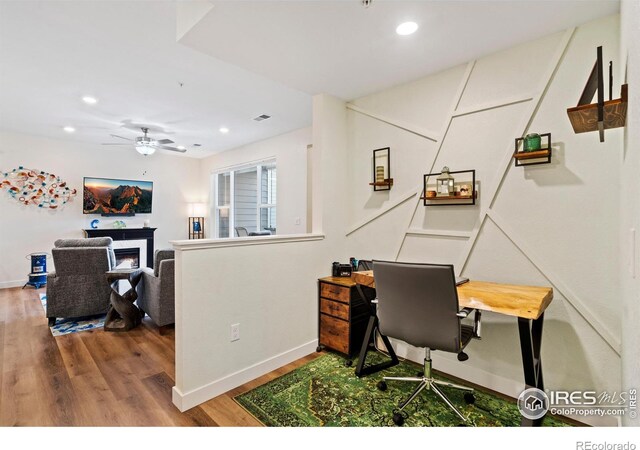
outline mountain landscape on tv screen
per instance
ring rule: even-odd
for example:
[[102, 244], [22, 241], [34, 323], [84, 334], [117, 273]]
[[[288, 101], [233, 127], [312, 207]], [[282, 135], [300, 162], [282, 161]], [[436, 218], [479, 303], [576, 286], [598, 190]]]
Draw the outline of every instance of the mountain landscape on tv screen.
[[142, 189], [138, 186], [120, 185], [114, 188], [105, 186], [93, 186], [85, 184], [84, 189], [83, 208], [85, 213], [109, 214], [142, 213], [151, 213], [152, 197], [152, 193], [150, 190]]

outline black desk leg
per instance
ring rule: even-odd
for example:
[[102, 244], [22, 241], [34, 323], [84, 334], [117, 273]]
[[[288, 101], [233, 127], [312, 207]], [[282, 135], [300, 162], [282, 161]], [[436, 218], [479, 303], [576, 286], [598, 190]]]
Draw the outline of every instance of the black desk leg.
[[[518, 318], [519, 333], [520, 339], [523, 366], [526, 388], [532, 387], [544, 390], [542, 363], [540, 354], [544, 315], [543, 313], [538, 319], [533, 320], [522, 318]], [[522, 418], [521, 426], [540, 426], [543, 418], [533, 420]]]
[[374, 331], [377, 327], [378, 321], [377, 316], [371, 315], [369, 320], [359, 355], [358, 362], [355, 372], [355, 374], [359, 377], [365, 376], [396, 365], [400, 362], [399, 361], [387, 336], [380, 334], [382, 340], [391, 359], [390, 361], [385, 362], [366, 367], [364, 367], [366, 356], [370, 348], [370, 342], [374, 339]]

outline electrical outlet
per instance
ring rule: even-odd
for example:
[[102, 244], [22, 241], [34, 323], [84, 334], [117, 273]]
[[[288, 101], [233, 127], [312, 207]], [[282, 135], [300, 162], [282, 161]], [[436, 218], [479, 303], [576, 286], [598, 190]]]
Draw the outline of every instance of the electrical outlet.
[[231, 327], [230, 336], [230, 340], [231, 342], [236, 341], [240, 339], [240, 324], [238, 323], [236, 324], [232, 324]]

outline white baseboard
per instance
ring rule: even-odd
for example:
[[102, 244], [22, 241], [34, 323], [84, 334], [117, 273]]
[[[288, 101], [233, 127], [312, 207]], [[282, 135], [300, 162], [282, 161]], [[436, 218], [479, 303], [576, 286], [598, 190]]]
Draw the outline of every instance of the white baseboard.
[[22, 280], [18, 280], [10, 281], [0, 282], [0, 289], [5, 289], [24, 286], [27, 281], [26, 279]]
[[318, 344], [316, 339], [305, 344], [274, 356], [241, 370], [214, 381], [208, 384], [185, 393], [182, 393], [175, 385], [172, 390], [172, 400], [174, 404], [181, 412], [185, 411], [233, 389], [298, 359], [315, 352]]

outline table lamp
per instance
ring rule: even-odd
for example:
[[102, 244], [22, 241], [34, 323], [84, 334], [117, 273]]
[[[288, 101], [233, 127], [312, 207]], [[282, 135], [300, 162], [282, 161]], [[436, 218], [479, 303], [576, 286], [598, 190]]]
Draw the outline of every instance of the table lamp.
[[204, 203], [192, 203], [188, 206], [190, 207], [189, 228], [189, 239], [200, 239], [204, 238], [204, 218], [206, 215], [207, 209], [207, 205]]

